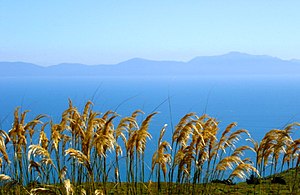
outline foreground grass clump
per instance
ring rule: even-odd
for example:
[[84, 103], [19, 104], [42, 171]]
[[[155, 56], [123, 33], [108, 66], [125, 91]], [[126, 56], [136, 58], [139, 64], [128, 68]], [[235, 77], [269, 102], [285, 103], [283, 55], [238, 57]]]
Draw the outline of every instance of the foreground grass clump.
[[[295, 139], [291, 137], [293, 129], [300, 124], [296, 123], [288, 125], [282, 129], [273, 129], [266, 133], [261, 141], [253, 140], [247, 130], [243, 129], [234, 130], [238, 124], [232, 122], [222, 131], [219, 126], [219, 122], [215, 119], [206, 115], [198, 116], [194, 113], [188, 113], [181, 119], [174, 129], [171, 140], [163, 140], [168, 125], [162, 127], [155, 151], [151, 155], [147, 150], [147, 143], [152, 137], [150, 127], [150, 122], [157, 114], [156, 112], [149, 114], [139, 125], [138, 117], [145, 114], [140, 110], [134, 111], [131, 115], [123, 118], [113, 111], [108, 111], [102, 115], [92, 110], [93, 103], [87, 102], [81, 113], [69, 100], [69, 106], [62, 114], [59, 123], [48, 121], [46, 115], [39, 115], [32, 120], [26, 121], [26, 115], [29, 111], [21, 112], [18, 107], [14, 113], [14, 120], [10, 131], [0, 130], [0, 193], [18, 194], [22, 193], [29, 194], [51, 193], [56, 194], [171, 194], [193, 194], [256, 193], [260, 194], [271, 193], [299, 193], [299, 187], [300, 139]], [[249, 145], [241, 145], [239, 141], [243, 137], [248, 141]], [[152, 156], [152, 162], [147, 162], [147, 156]], [[232, 185], [238, 181], [246, 181], [251, 184], [242, 182]]]

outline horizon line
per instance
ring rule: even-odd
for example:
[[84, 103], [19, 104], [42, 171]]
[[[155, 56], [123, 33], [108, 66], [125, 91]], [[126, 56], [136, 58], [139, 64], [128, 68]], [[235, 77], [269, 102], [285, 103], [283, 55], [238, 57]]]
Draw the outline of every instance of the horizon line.
[[278, 59], [284, 61], [295, 61], [299, 60], [300, 62], [300, 59], [295, 58], [285, 59], [279, 57], [266, 54], [253, 54], [245, 52], [234, 51], [230, 51], [222, 54], [208, 55], [198, 55], [189, 59], [190, 60], [176, 60], [170, 59], [158, 60], [140, 57], [135, 57], [129, 58], [125, 60], [115, 63], [101, 63], [93, 64], [74, 62], [62, 62], [54, 64], [48, 65], [42, 65], [38, 63], [31, 62], [25, 61], [19, 61], [1, 60], [0, 63], [23, 63], [35, 65], [42, 67], [48, 67], [66, 64], [75, 65], [94, 66], [103, 65], [107, 65], [107, 66], [120, 64], [126, 62], [133, 60], [141, 60], [159, 62], [178, 62], [187, 63], [197, 58], [202, 57], [217, 57], [224, 56], [232, 54], [237, 54], [250, 56], [263, 57], [269, 57]]

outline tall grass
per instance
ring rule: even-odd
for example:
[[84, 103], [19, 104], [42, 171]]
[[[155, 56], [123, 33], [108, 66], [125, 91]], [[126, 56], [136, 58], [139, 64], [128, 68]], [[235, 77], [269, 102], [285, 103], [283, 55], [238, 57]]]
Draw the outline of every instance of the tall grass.
[[[150, 132], [158, 130], [151, 127], [151, 120], [156, 117], [157, 112], [151, 113], [139, 124], [137, 120], [138, 115], [144, 114], [140, 109], [123, 118], [113, 111], [108, 111], [103, 114], [94, 111], [92, 102], [87, 102], [81, 113], [69, 100], [69, 107], [62, 113], [60, 123], [55, 123], [44, 115], [39, 115], [31, 120], [26, 119], [27, 111], [20, 113], [20, 109], [16, 108], [11, 129], [7, 130], [0, 130], [0, 183], [5, 184], [15, 185], [29, 193], [50, 192], [69, 194], [77, 193], [86, 194], [108, 193], [108, 183], [113, 183], [115, 190], [126, 182], [128, 193], [135, 194], [151, 191], [152, 182], [156, 182], [158, 191], [170, 194], [174, 193], [197, 192], [196, 186], [200, 184], [208, 184], [216, 181], [245, 179], [252, 175], [259, 177], [281, 172], [286, 168], [298, 168], [300, 161], [300, 140], [291, 138], [292, 130], [300, 124], [296, 123], [291, 124], [282, 129], [273, 129], [266, 133], [261, 141], [255, 141], [245, 129], [235, 129], [238, 123], [232, 123], [222, 130], [217, 119], [206, 115], [199, 116], [195, 113], [187, 113], [176, 126], [170, 141], [163, 140], [163, 136], [168, 130], [166, 125], [162, 127], [157, 143], [156, 151], [152, 154], [147, 153], [147, 143], [152, 137]], [[247, 139], [251, 145], [243, 145], [239, 144], [239, 139]], [[152, 162], [146, 162], [145, 155], [152, 155]], [[202, 193], [211, 189], [208, 185], [204, 185]], [[243, 157], [251, 151], [255, 157]], [[149, 177], [146, 164], [151, 164]], [[29, 189], [24, 187], [32, 183], [41, 185], [33, 185]], [[270, 166], [270, 172], [266, 171], [266, 166]], [[167, 183], [168, 187], [161, 188]], [[7, 192], [2, 188], [2, 193]]]

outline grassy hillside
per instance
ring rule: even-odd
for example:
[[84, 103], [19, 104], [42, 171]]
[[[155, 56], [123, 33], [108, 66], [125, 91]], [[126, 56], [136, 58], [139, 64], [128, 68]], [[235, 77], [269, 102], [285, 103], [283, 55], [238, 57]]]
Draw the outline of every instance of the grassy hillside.
[[[242, 182], [232, 185], [220, 184], [212, 183], [191, 185], [191, 184], [161, 183], [161, 190], [158, 192], [158, 183], [156, 182], [138, 183], [135, 190], [131, 189], [132, 184], [124, 182], [120, 183], [116, 183], [108, 182], [106, 185], [106, 194], [190, 194], [244, 194], [300, 194], [300, 179], [299, 172], [296, 176], [296, 169], [291, 169], [275, 175], [282, 178], [286, 181], [286, 184], [271, 183], [273, 176], [269, 176], [268, 178], [261, 178], [260, 184], [247, 184], [246, 182]], [[66, 185], [48, 185], [36, 183], [31, 183], [27, 186], [23, 187], [17, 183], [12, 182], [8, 182], [2, 186], [1, 191], [2, 193], [17, 194], [37, 194], [68, 194]], [[70, 190], [69, 194], [87, 194], [91, 188], [92, 183], [85, 183], [80, 185], [70, 185]], [[95, 183], [95, 194], [104, 194], [104, 185], [101, 183]]]

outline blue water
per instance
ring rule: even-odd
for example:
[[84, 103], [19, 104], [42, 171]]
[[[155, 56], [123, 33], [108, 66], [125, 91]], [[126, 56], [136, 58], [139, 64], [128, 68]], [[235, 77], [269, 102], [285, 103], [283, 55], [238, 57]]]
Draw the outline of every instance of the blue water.
[[[254, 139], [259, 140], [269, 130], [275, 128], [282, 128], [287, 124], [296, 121], [300, 121], [300, 78], [294, 77], [269, 77], [257, 76], [255, 77], [226, 77], [178, 78], [174, 77], [164, 78], [159, 77], [153, 78], [41, 78], [0, 78], [0, 129], [9, 130], [12, 123], [14, 109], [18, 106], [23, 110], [31, 110], [27, 119], [31, 119], [38, 114], [48, 114], [55, 122], [59, 122], [61, 113], [68, 107], [68, 97], [72, 100], [75, 106], [82, 110], [86, 102], [91, 99], [94, 103], [94, 110], [103, 113], [109, 110], [115, 110], [123, 117], [128, 116], [137, 109], [141, 109], [147, 114], [157, 110], [160, 114], [154, 117], [149, 130], [153, 137], [148, 144], [150, 151], [155, 149], [160, 129], [167, 123], [168, 127], [165, 139], [169, 140], [172, 130], [172, 124], [176, 125], [180, 118], [189, 112], [195, 112], [199, 115], [206, 113], [219, 120], [221, 129], [233, 121], [238, 123], [237, 129], [243, 128], [248, 130]], [[299, 133], [293, 135], [299, 137]]]
[[[93, 100], [95, 110], [103, 113], [108, 110], [116, 110], [122, 116], [130, 115], [135, 109], [141, 109], [147, 114], [157, 110], [161, 113], [154, 118], [152, 126], [153, 132], [158, 131], [166, 122], [170, 127], [172, 117], [173, 124], [176, 124], [183, 115], [189, 112], [195, 112], [200, 115], [205, 112], [221, 121], [221, 126], [225, 126], [231, 122], [238, 122], [238, 128], [246, 128], [252, 133], [254, 137], [261, 138], [266, 131], [275, 128], [281, 128], [286, 124], [295, 121], [300, 121], [300, 78], [292, 77], [206, 77], [202, 78], [83, 78], [29, 78], [0, 78], [0, 113], [1, 127], [5, 129], [9, 128], [12, 122], [12, 117], [14, 109], [18, 106], [23, 110], [30, 110], [29, 118], [42, 113], [51, 116], [53, 120], [58, 122], [60, 115], [64, 109], [68, 108], [68, 98], [70, 98], [79, 109], [82, 109], [87, 100]], [[169, 107], [169, 101], [171, 106], [171, 114]]]

